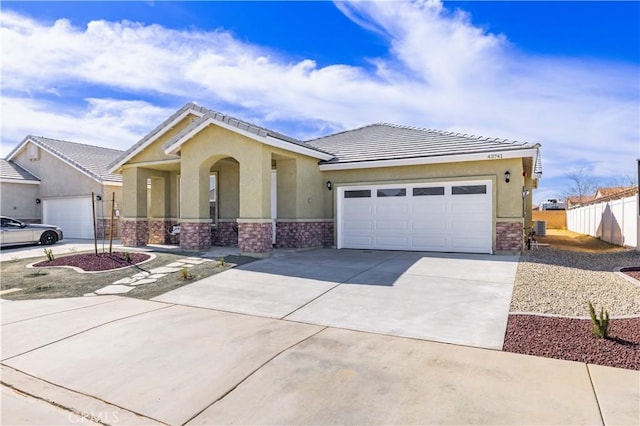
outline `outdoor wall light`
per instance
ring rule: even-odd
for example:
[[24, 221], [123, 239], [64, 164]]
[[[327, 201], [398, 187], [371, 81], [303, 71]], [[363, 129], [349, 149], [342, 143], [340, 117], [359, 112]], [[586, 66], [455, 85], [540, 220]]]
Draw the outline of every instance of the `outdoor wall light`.
[[328, 190], [332, 190], [333, 186], [332, 182], [331, 181], [327, 181], [326, 184], [326, 186]]
[[41, 199], [37, 198], [36, 198], [35, 202], [37, 203], [35, 204], [40, 204], [41, 203]]
[[522, 195], [523, 199], [527, 197], [528, 194], [529, 196], [529, 190], [525, 189], [527, 188], [523, 186], [522, 191]]
[[506, 170], [504, 174], [505, 182], [508, 183], [510, 182], [510, 178], [511, 176], [510, 171]]
[[101, 201], [102, 199], [101, 195], [97, 195], [96, 198], [97, 201]]

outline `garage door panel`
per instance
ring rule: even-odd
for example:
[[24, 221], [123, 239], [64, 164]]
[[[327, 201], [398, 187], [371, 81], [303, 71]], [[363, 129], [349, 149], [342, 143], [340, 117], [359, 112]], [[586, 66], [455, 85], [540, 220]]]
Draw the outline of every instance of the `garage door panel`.
[[[432, 251], [470, 252], [491, 253], [492, 241], [492, 198], [491, 183], [486, 181], [456, 183], [452, 182], [432, 185], [417, 184], [365, 186], [357, 188], [353, 187], [344, 190], [356, 195], [341, 198], [338, 208], [339, 221], [338, 238], [340, 247]], [[370, 194], [371, 198], [353, 198], [362, 194]]]
[[410, 239], [406, 236], [388, 235], [376, 235], [374, 242], [374, 246], [379, 249], [398, 250], [402, 250], [407, 248]]
[[446, 236], [442, 235], [427, 235], [423, 236], [415, 236], [411, 238], [411, 249], [415, 250], [426, 251], [443, 251], [446, 247]]
[[61, 227], [65, 238], [93, 238], [93, 227], [91, 197], [71, 197], [66, 198], [47, 199], [43, 200], [43, 222]]

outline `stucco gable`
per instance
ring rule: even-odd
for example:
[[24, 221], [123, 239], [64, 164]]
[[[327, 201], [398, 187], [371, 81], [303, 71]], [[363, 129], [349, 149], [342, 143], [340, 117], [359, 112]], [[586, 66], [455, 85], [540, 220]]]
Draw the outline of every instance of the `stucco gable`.
[[218, 126], [230, 131], [237, 133], [264, 144], [305, 155], [322, 160], [330, 160], [334, 155], [320, 149], [306, 144], [301, 141], [278, 132], [240, 120], [230, 116], [214, 111], [210, 111], [197, 120], [193, 121], [190, 125], [165, 144], [163, 148], [167, 154], [174, 154], [179, 152], [181, 145], [209, 126], [212, 125]]
[[123, 152], [123, 151], [114, 149], [38, 136], [28, 135], [22, 142], [15, 147], [7, 157], [8, 162], [12, 160], [21, 152], [28, 149], [29, 145], [31, 144], [45, 151], [63, 163], [73, 168], [101, 184], [109, 182], [116, 183], [122, 183], [122, 176], [110, 173], [107, 169], [109, 164]]

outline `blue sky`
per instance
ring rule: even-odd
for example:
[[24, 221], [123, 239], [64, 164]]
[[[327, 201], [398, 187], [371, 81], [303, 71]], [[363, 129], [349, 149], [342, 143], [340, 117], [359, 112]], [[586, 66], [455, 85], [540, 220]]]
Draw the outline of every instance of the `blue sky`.
[[435, 1], [351, 2], [3, 2], [0, 18], [2, 74], [2, 156], [6, 154], [27, 135], [31, 134], [126, 149], [183, 104], [190, 101], [304, 139], [377, 122], [386, 122], [543, 144], [544, 175], [533, 199], [537, 202], [562, 195], [567, 186], [566, 173], [581, 169], [608, 185], [635, 175], [635, 159], [640, 157], [640, 2], [439, 2]]

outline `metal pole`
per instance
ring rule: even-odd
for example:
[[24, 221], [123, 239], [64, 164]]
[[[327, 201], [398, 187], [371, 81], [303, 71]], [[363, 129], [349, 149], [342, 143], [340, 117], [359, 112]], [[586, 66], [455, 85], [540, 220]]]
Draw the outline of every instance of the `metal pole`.
[[91, 193], [92, 201], [92, 218], [93, 224], [94, 244], [94, 248], [96, 256], [98, 255], [97, 240], [96, 216], [95, 205], [95, 196], [94, 192]]
[[110, 235], [109, 254], [112, 255], [113, 232], [114, 222], [115, 201], [115, 192], [113, 192], [112, 197], [111, 212], [110, 231]]

